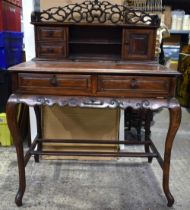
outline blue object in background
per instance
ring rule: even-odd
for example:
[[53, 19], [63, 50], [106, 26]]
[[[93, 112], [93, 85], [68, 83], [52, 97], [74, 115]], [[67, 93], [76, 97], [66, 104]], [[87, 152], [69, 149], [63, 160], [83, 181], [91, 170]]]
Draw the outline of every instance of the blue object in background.
[[9, 67], [20, 63], [22, 62], [22, 56], [23, 38], [23, 33], [21, 32], [9, 32], [5, 31], [7, 32], [0, 32], [0, 69], [5, 70]]
[[178, 61], [179, 57], [180, 47], [180, 45], [163, 45], [164, 55], [166, 59], [170, 59], [176, 61]]

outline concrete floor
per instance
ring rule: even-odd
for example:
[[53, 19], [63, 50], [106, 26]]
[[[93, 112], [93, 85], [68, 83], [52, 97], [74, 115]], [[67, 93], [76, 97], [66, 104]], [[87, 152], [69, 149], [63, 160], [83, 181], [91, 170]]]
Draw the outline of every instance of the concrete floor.
[[[106, 161], [51, 161], [43, 160], [37, 165], [32, 158], [26, 169], [27, 185], [25, 194], [23, 200], [23, 206], [19, 209], [42, 210], [56, 210], [60, 209], [69, 210], [153, 210], [190, 210], [190, 169], [189, 165], [190, 159], [190, 114], [188, 110], [183, 109], [182, 116], [182, 122], [174, 143], [172, 154], [170, 180], [170, 187], [176, 201], [171, 209], [166, 206], [166, 200], [162, 190], [162, 172], [156, 160], [153, 160], [153, 164], [148, 164], [145, 159], [122, 158], [118, 160]], [[0, 210], [13, 210], [18, 209], [14, 203], [14, 199], [18, 186], [17, 165], [15, 151], [14, 147], [6, 148], [0, 147]], [[152, 138], [159, 150], [163, 153], [163, 146], [164, 140], [168, 126], [168, 112], [164, 110], [154, 115], [154, 123], [152, 127]]]

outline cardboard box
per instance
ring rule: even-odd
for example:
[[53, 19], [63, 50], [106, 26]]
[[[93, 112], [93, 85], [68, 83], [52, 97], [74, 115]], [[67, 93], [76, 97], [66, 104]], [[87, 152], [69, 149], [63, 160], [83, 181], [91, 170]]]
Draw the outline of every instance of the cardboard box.
[[[72, 139], [95, 140], [118, 140], [119, 130], [119, 110], [115, 109], [99, 109], [63, 107], [56, 106], [52, 107], [43, 107], [43, 138], [48, 139]], [[53, 143], [43, 143], [43, 151], [55, 151], [91, 151], [96, 152], [100, 151], [109, 152], [117, 152], [118, 148], [118, 145], [109, 145], [85, 144], [59, 143], [61, 144]], [[45, 158], [54, 159], [91, 159], [114, 159], [112, 158], [88, 157], [81, 157], [75, 156], [69, 157], [52, 157], [54, 156], [48, 157], [45, 156]]]
[[171, 28], [172, 20], [172, 15], [171, 11], [172, 13], [171, 8], [170, 6], [165, 6], [164, 13], [163, 11], [164, 15], [163, 13], [164, 17], [164, 22], [165, 24], [168, 28], [169, 30]]

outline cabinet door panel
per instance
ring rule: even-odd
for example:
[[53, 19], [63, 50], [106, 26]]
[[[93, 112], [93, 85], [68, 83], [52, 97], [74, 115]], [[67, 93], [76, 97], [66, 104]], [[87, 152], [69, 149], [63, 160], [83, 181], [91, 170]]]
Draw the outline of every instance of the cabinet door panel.
[[122, 54], [122, 58], [125, 60], [153, 60], [155, 55], [155, 41], [156, 31], [153, 29], [138, 29], [140, 30], [134, 29], [124, 29], [123, 32], [123, 39]]

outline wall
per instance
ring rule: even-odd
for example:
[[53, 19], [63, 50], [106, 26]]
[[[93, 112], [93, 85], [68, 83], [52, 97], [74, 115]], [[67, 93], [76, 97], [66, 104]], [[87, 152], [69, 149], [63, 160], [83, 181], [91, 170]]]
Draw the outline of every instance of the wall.
[[[31, 14], [33, 10], [33, 1], [31, 0], [24, 0], [22, 1], [23, 13], [23, 25], [24, 37], [25, 51], [26, 57], [26, 61], [28, 61], [35, 57], [35, 51], [34, 34], [34, 29], [33, 25], [30, 24], [31, 20]], [[32, 140], [35, 138], [36, 134], [36, 125], [34, 112], [32, 108], [30, 108], [30, 118], [31, 136]]]
[[34, 35], [34, 28], [32, 24], [30, 23], [31, 21], [31, 14], [33, 10], [33, 1], [23, 0], [22, 5], [23, 3], [23, 23], [24, 39], [25, 47], [26, 59], [27, 61], [30, 60], [35, 57], [35, 52]]

